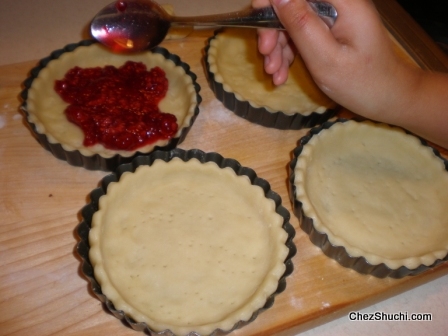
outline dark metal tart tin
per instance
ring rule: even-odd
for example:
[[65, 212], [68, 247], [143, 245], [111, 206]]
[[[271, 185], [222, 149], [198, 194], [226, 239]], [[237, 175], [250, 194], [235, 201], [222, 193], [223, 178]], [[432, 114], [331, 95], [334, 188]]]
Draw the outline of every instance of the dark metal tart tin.
[[328, 109], [322, 113], [313, 112], [308, 115], [304, 115], [297, 113], [290, 115], [280, 112], [271, 112], [263, 107], [253, 107], [248, 101], [244, 101], [237, 99], [234, 93], [224, 90], [223, 84], [216, 81], [214, 73], [210, 71], [210, 66], [208, 62], [208, 53], [210, 46], [210, 42], [219, 34], [219, 30], [215, 32], [214, 36], [208, 39], [205, 49], [204, 62], [207, 76], [210, 87], [219, 101], [221, 101], [226, 108], [232, 111], [237, 115], [253, 123], [267, 127], [285, 130], [289, 129], [294, 130], [316, 126], [326, 121], [335, 116], [338, 111], [338, 107], [332, 109]]
[[[368, 274], [380, 278], [390, 277], [393, 278], [402, 278], [406, 276], [419, 274], [444, 262], [448, 261], [448, 255], [443, 259], [436, 260], [433, 264], [429, 266], [421, 265], [414, 269], [410, 269], [404, 266], [396, 269], [391, 269], [383, 263], [376, 265], [371, 264], [363, 257], [354, 257], [349, 254], [343, 246], [333, 245], [329, 240], [327, 234], [320, 232], [314, 227], [312, 218], [306, 216], [303, 211], [301, 202], [296, 199], [296, 187], [294, 183], [295, 177], [294, 173], [298, 158], [302, 152], [303, 148], [311, 139], [315, 135], [339, 122], [345, 122], [349, 120], [345, 119], [336, 119], [338, 120], [326, 122], [319, 126], [311, 129], [308, 134], [301, 138], [298, 145], [293, 152], [293, 158], [289, 165], [289, 179], [290, 199], [293, 205], [293, 211], [299, 220], [300, 226], [309, 236], [312, 243], [322, 249], [325, 255], [335, 260], [344, 267], [350, 268], [362, 274]], [[435, 155], [443, 160], [446, 169], [448, 172], [448, 161], [441, 156], [438, 150], [428, 145], [426, 141], [418, 137], [423, 145], [431, 148]]]
[[[76, 251], [82, 259], [82, 272], [89, 280], [92, 291], [114, 316], [122, 321], [129, 327], [137, 331], [142, 331], [150, 335], [174, 335], [170, 330], [156, 332], [150, 329], [146, 323], [134, 321], [122, 311], [116, 309], [111, 301], [102, 293], [101, 288], [94, 276], [93, 267], [89, 259], [89, 234], [93, 215], [98, 210], [100, 197], [106, 193], [109, 183], [118, 181], [124, 172], [134, 172], [139, 166], [146, 165], [151, 166], [155, 160], [161, 160], [168, 162], [175, 158], [179, 158], [186, 162], [192, 159], [198, 159], [201, 163], [214, 162], [221, 168], [232, 168], [238, 176], [244, 175], [248, 177], [253, 185], [257, 185], [263, 189], [266, 198], [272, 199], [276, 205], [276, 212], [283, 217], [283, 229], [287, 232], [288, 237], [285, 243], [289, 250], [288, 255], [284, 261], [286, 268], [284, 273], [280, 280], [276, 291], [268, 297], [264, 306], [253, 313], [249, 321], [238, 321], [231, 330], [225, 331], [218, 329], [212, 332], [211, 336], [223, 335], [248, 324], [256, 319], [259, 314], [272, 306], [276, 295], [284, 291], [286, 287], [286, 277], [292, 273], [294, 268], [292, 258], [296, 253], [296, 247], [293, 241], [295, 230], [289, 221], [290, 217], [289, 211], [283, 207], [281, 197], [271, 189], [270, 184], [265, 180], [258, 177], [253, 169], [241, 166], [239, 162], [233, 159], [223, 157], [219, 154], [214, 152], [206, 153], [198, 149], [184, 150], [177, 148], [170, 151], [156, 151], [148, 155], [135, 157], [132, 162], [121, 165], [112, 173], [102, 179], [99, 187], [90, 192], [90, 202], [81, 209], [82, 220], [76, 229], [79, 239]], [[189, 336], [199, 335], [194, 332], [189, 332]]]
[[[69, 44], [63, 48], [54, 51], [48, 56], [40, 60], [37, 66], [31, 69], [28, 77], [23, 83], [23, 89], [20, 95], [22, 102], [20, 108], [25, 115], [24, 121], [29, 128], [36, 139], [44, 148], [52, 153], [58, 159], [67, 161], [70, 165], [82, 167], [91, 170], [96, 170], [111, 171], [117, 168], [121, 164], [131, 162], [136, 156], [149, 154], [137, 152], [134, 156], [126, 157], [118, 155], [108, 158], [103, 157], [98, 154], [88, 156], [81, 154], [78, 150], [70, 151], [64, 149], [60, 143], [51, 143], [45, 134], [37, 132], [35, 124], [28, 120], [29, 114], [27, 110], [27, 104], [28, 92], [34, 80], [42, 69], [46, 67], [49, 62], [60, 57], [64, 53], [73, 51], [80, 46], [89, 46], [97, 42], [94, 40], [84, 40], [77, 43]], [[203, 98], [199, 94], [201, 87], [196, 81], [197, 77], [194, 73], [190, 71], [190, 66], [182, 61], [177, 55], [170, 53], [167, 49], [160, 47], [156, 47], [150, 51], [163, 55], [165, 58], [174, 62], [177, 66], [181, 66], [187, 75], [191, 77], [196, 92], [197, 100], [197, 104], [189, 126], [184, 128], [181, 133], [180, 137], [171, 139], [167, 145], [162, 147], [155, 147], [155, 150], [170, 150], [174, 148], [184, 140], [193, 124], [199, 112], [199, 105]]]

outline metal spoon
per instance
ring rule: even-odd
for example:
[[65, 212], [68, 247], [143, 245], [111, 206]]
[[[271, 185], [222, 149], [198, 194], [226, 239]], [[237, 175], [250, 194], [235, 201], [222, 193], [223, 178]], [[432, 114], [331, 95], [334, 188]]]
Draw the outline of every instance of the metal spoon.
[[[250, 8], [236, 12], [214, 15], [183, 17], [171, 16], [158, 4], [151, 0], [125, 0], [111, 3], [100, 11], [94, 18], [91, 24], [91, 33], [94, 38], [114, 51], [119, 52], [135, 52], [155, 47], [163, 41], [170, 27], [189, 26], [227, 26], [257, 28], [263, 27], [279, 29], [284, 29], [277, 17], [272, 7], [256, 9]], [[329, 27], [333, 25], [337, 17], [337, 12], [330, 3], [318, 1], [309, 1], [310, 5]]]

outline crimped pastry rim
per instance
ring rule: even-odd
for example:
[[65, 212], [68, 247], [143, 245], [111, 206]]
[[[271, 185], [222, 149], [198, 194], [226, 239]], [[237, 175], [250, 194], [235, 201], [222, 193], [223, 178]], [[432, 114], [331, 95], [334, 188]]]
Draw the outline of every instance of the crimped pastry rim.
[[[384, 257], [382, 262], [371, 262], [368, 253], [352, 253], [351, 246], [333, 238], [332, 233], [327, 230], [325, 226], [316, 219], [316, 215], [302, 186], [304, 171], [305, 167], [298, 168], [298, 163], [302, 155], [307, 156], [311, 155], [312, 150], [308, 150], [304, 155], [304, 148], [308, 146], [313, 137], [333, 127], [337, 127], [347, 122], [352, 123], [359, 123], [353, 120], [339, 119], [333, 122], [326, 122], [322, 126], [311, 129], [309, 133], [300, 140], [300, 144], [294, 151], [294, 157], [289, 166], [290, 176], [289, 180], [290, 188], [290, 195], [295, 214], [299, 218], [302, 229], [309, 235], [312, 242], [321, 248], [326, 255], [336, 260], [342, 265], [353, 269], [364, 274], [370, 274], [381, 278], [386, 277], [400, 278], [404, 276], [417, 274], [448, 260], [448, 250], [444, 252], [444, 257], [440, 251], [431, 252], [418, 258], [419, 262], [410, 261], [416, 257], [404, 258], [399, 266], [390, 264]], [[421, 144], [423, 149], [433, 153], [435, 158], [440, 159], [440, 165], [444, 171], [448, 171], [448, 160], [444, 159], [437, 150], [431, 147], [423, 140], [397, 127], [365, 120], [363, 122], [388, 128], [399, 130], [405, 136], [409, 137], [415, 143]], [[414, 265], [407, 267], [410, 263]], [[306, 208], [308, 212], [303, 209]]]
[[225, 82], [218, 68], [216, 60], [217, 56], [220, 36], [226, 29], [216, 30], [214, 36], [209, 39], [206, 51], [206, 58], [207, 68], [210, 73], [213, 74], [213, 80], [222, 85], [224, 90], [234, 96], [236, 100], [250, 104], [251, 107], [255, 109], [263, 109], [271, 114], [276, 113], [282, 113], [288, 116], [293, 116], [298, 114], [307, 117], [313, 114], [325, 114], [327, 111], [335, 108], [337, 104], [333, 104], [331, 107], [319, 106], [313, 110], [305, 111], [282, 111], [278, 109], [274, 109], [265, 105], [260, 105], [244, 97], [233, 89], [232, 83]]
[[96, 170], [104, 170], [108, 171], [113, 170], [120, 164], [130, 162], [136, 155], [147, 154], [158, 149], [165, 149], [169, 150], [175, 148], [178, 144], [184, 140], [199, 113], [199, 105], [203, 98], [199, 95], [200, 87], [196, 81], [197, 76], [191, 71], [189, 65], [185, 63], [176, 55], [171, 53], [166, 49], [161, 47], [157, 47], [145, 53], [152, 53], [158, 57], [162, 56], [166, 62], [172, 62], [179, 71], [183, 71], [185, 79], [191, 82], [188, 87], [191, 100], [183, 122], [179, 127], [177, 134], [171, 139], [157, 142], [144, 148], [140, 148], [134, 151], [110, 151], [106, 154], [99, 152], [93, 152], [86, 147], [77, 148], [64, 144], [57, 140], [51, 135], [45, 134], [45, 127], [34, 117], [32, 112], [29, 107], [30, 92], [33, 84], [40, 72], [46, 68], [50, 62], [57, 61], [60, 57], [74, 52], [79, 48], [87, 48], [91, 46], [99, 45], [95, 40], [83, 40], [77, 43], [68, 44], [64, 48], [53, 51], [49, 56], [40, 60], [37, 66], [32, 69], [29, 76], [23, 83], [24, 89], [20, 95], [22, 100], [21, 109], [25, 115], [25, 122], [30, 128], [33, 134], [41, 145], [59, 159], [65, 160], [70, 164], [76, 166], [81, 166], [87, 169]]
[[[276, 207], [276, 211], [283, 219], [283, 224], [282, 228], [286, 231], [288, 237], [285, 244], [289, 251], [284, 262], [286, 269], [283, 275], [279, 278], [277, 289], [270, 295], [266, 299], [264, 306], [254, 311], [251, 317], [246, 321], [238, 321], [228, 330], [217, 329], [211, 332], [211, 335], [221, 335], [230, 332], [251, 322], [263, 311], [272, 306], [276, 295], [284, 290], [286, 286], [286, 277], [292, 273], [293, 269], [293, 265], [291, 259], [296, 253], [296, 249], [292, 240], [295, 234], [294, 229], [289, 222], [289, 213], [281, 204], [281, 200], [280, 196], [271, 190], [268, 182], [256, 176], [255, 172], [249, 168], [241, 166], [238, 162], [232, 159], [224, 158], [217, 153], [205, 153], [199, 150], [192, 150], [186, 151], [179, 149], [175, 149], [171, 151], [156, 151], [147, 156], [138, 156], [131, 163], [120, 165], [115, 173], [109, 175], [103, 178], [101, 183], [101, 187], [92, 191], [91, 196], [91, 203], [87, 204], [82, 210], [83, 221], [78, 225], [77, 232], [81, 240], [77, 247], [77, 251], [83, 260], [82, 271], [90, 281], [92, 289], [97, 296], [117, 318], [125, 320], [130, 327], [136, 330], [150, 332], [151, 334], [166, 335], [172, 335], [170, 330], [155, 332], [145, 323], [134, 320], [123, 312], [116, 309], [113, 304], [102, 292], [100, 287], [93, 274], [93, 269], [89, 257], [89, 246], [88, 239], [92, 216], [97, 211], [99, 198], [106, 193], [107, 187], [110, 183], [118, 181], [120, 177], [123, 173], [135, 171], [140, 165], [150, 165], [156, 160], [163, 160], [167, 162], [174, 158], [181, 158], [184, 162], [192, 159], [196, 159], [203, 163], [208, 162], [214, 162], [221, 168], [227, 167], [233, 169], [238, 176], [243, 175], [248, 177], [253, 185], [257, 185], [264, 190], [266, 198], [274, 200]], [[197, 335], [194, 331], [188, 335]]]

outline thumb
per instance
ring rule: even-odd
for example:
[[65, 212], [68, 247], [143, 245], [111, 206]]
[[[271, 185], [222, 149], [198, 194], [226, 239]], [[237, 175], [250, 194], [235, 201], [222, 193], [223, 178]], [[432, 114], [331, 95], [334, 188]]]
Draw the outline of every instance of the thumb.
[[306, 0], [271, 0], [272, 5], [279, 19], [287, 31], [293, 42], [304, 60], [316, 58], [319, 55], [327, 55], [332, 52], [332, 49], [337, 48], [338, 44], [329, 28], [315, 12]]

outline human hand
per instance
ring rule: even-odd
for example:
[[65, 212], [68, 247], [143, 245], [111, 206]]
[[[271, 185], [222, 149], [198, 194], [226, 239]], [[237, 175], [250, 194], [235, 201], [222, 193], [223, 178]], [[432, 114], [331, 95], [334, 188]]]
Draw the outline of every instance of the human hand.
[[448, 148], [448, 74], [424, 71], [406, 62], [395, 52], [393, 43], [371, 0], [327, 0], [337, 9], [338, 17], [333, 27], [329, 28], [310, 7], [306, 0], [252, 0], [253, 7], [263, 7], [272, 4], [286, 31], [259, 29], [259, 52], [265, 56], [265, 71], [273, 75], [273, 84], [280, 85], [287, 80], [289, 67], [297, 50], [317, 85], [332, 99], [351, 111], [368, 118], [403, 127], [429, 140]]
[[[259, 40], [258, 41], [258, 47], [259, 51], [265, 58], [264, 66], [266, 73], [272, 75], [274, 84], [277, 85], [281, 85], [287, 80], [289, 67], [294, 59], [296, 53], [296, 49], [291, 41], [287, 32], [282, 30], [268, 29], [258, 29]], [[271, 2], [268, 0], [252, 0], [252, 6], [255, 8], [259, 8], [271, 6]]]
[[[328, 96], [342, 105], [352, 110], [371, 117], [379, 111], [375, 103], [379, 101], [377, 95], [389, 87], [396, 87], [397, 71], [403, 77], [401, 62], [394, 52], [392, 42], [372, 2], [368, 0], [351, 1], [347, 0], [330, 0], [338, 12], [338, 18], [334, 26], [330, 29], [314, 12], [305, 0], [270, 0], [280, 20], [288, 32], [263, 29], [259, 31], [259, 50], [265, 57], [265, 69], [267, 73], [272, 74], [274, 83], [279, 85], [286, 81], [289, 65], [293, 60], [296, 48], [317, 84]], [[253, 7], [260, 7], [269, 5], [268, 0], [252, 0]]]

